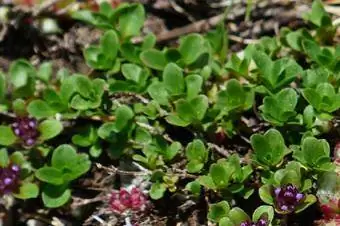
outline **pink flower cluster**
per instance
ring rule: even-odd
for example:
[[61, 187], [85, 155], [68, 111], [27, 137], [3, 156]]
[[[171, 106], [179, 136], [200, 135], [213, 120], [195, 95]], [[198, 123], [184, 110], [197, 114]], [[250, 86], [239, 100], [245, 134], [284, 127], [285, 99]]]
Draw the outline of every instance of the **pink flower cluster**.
[[110, 203], [109, 203], [112, 210], [117, 213], [122, 214], [127, 211], [137, 211], [135, 212], [143, 211], [146, 209], [149, 203], [147, 197], [140, 189], [135, 187], [136, 188], [132, 188], [130, 192], [124, 188], [121, 188], [120, 191], [116, 191], [112, 192], [110, 199]]

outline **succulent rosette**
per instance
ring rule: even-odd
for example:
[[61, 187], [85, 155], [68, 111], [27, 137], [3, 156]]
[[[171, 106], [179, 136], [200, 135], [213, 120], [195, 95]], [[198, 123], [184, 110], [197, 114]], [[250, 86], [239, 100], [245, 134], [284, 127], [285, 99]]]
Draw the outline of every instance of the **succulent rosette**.
[[149, 202], [146, 195], [139, 188], [135, 187], [128, 191], [127, 189], [123, 188], [122, 188], [118, 191], [113, 191], [110, 198], [109, 203], [111, 210], [119, 214], [125, 214], [132, 211], [137, 212], [141, 212], [146, 210], [149, 204]]

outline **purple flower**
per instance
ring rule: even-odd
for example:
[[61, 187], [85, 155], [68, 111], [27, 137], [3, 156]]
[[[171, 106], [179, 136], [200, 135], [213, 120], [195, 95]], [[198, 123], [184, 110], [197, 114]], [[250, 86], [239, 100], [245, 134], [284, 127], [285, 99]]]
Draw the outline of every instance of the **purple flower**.
[[299, 192], [295, 185], [291, 185], [293, 184], [289, 184], [281, 187], [275, 188], [274, 191], [275, 200], [276, 208], [281, 211], [286, 212], [291, 212], [295, 210], [296, 206], [298, 206], [304, 198], [305, 196], [304, 194]]
[[11, 125], [13, 131], [15, 135], [21, 139], [25, 147], [30, 147], [34, 146], [40, 134], [37, 128], [38, 127], [38, 123], [36, 119], [27, 117], [18, 117], [15, 122]]
[[10, 164], [10, 165], [4, 168], [0, 168], [0, 195], [8, 194], [17, 191], [19, 187], [19, 182], [20, 170], [19, 166], [12, 164]]
[[267, 220], [260, 218], [257, 222], [253, 222], [249, 221], [248, 220], [241, 223], [240, 226], [267, 226], [268, 224]]

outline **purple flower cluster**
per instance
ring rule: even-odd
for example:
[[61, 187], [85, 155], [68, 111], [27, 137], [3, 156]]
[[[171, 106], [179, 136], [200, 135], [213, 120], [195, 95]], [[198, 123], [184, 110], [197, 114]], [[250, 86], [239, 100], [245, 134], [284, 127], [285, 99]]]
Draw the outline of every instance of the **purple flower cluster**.
[[10, 164], [10, 165], [4, 168], [0, 168], [0, 195], [2, 195], [10, 193], [17, 190], [19, 186], [20, 167], [16, 165], [12, 164]]
[[274, 189], [274, 191], [276, 206], [280, 211], [287, 212], [291, 212], [295, 210], [296, 206], [300, 204], [303, 199], [306, 198], [304, 194], [299, 192], [295, 185], [291, 185], [293, 184], [290, 184], [280, 187]]
[[267, 226], [268, 224], [268, 222], [264, 219], [259, 219], [257, 222], [245, 221], [240, 224], [240, 226]]
[[11, 126], [13, 131], [17, 137], [18, 137], [23, 141], [24, 145], [28, 147], [32, 147], [36, 142], [38, 137], [39, 137], [39, 132], [37, 128], [38, 127], [38, 123], [36, 119], [27, 117], [20, 117], [16, 119], [16, 120]]

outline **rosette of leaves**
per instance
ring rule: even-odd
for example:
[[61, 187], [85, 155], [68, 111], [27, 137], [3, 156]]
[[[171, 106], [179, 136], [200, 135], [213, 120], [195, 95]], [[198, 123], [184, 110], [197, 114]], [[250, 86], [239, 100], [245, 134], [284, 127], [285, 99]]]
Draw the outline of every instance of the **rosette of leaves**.
[[217, 97], [216, 103], [213, 108], [209, 113], [214, 116], [214, 119], [219, 125], [227, 134], [229, 137], [235, 134], [237, 130], [235, 123], [235, 121], [240, 118], [240, 114], [248, 110], [252, 107], [254, 100], [254, 93], [253, 89], [249, 86], [241, 84], [238, 80], [234, 79], [229, 79], [225, 86], [225, 89], [218, 92]]
[[286, 88], [275, 94], [270, 96], [266, 96], [263, 101], [263, 105], [259, 107], [262, 112], [262, 115], [265, 120], [273, 124], [273, 125], [282, 126], [286, 123], [293, 119], [293, 118], [297, 113], [295, 110], [298, 100], [298, 96], [294, 89], [290, 88]]
[[297, 148], [294, 150], [293, 157], [300, 162], [309, 169], [314, 171], [319, 172], [331, 171], [335, 169], [335, 165], [330, 161], [330, 149], [329, 145], [327, 141], [323, 139], [318, 139], [314, 137], [306, 137], [306, 138], [302, 140], [301, 147], [301, 149]]
[[[33, 179], [31, 175], [32, 173], [32, 169], [29, 162], [27, 162], [23, 154], [17, 151], [12, 153], [11, 155], [8, 155], [8, 151], [3, 147], [0, 151], [0, 169], [2, 174], [4, 170], [8, 171], [10, 170], [5, 168], [11, 168], [10, 171], [12, 172], [7, 172], [7, 177], [10, 176], [12, 185], [10, 185], [8, 181], [3, 181], [1, 182], [11, 186], [13, 189], [10, 194], [19, 199], [29, 199], [38, 197], [39, 193], [39, 187], [31, 180]], [[13, 166], [15, 166], [15, 171], [12, 170]]]
[[36, 178], [43, 182], [41, 189], [43, 194], [41, 194], [44, 205], [49, 208], [54, 208], [59, 207], [65, 204], [70, 200], [71, 196], [71, 190], [69, 187], [71, 182], [86, 173], [90, 169], [91, 163], [89, 159], [87, 154], [78, 154], [74, 148], [69, 145], [65, 144], [59, 146], [53, 151], [50, 166], [46, 165], [38, 169], [35, 173]]
[[335, 33], [336, 28], [333, 25], [331, 16], [327, 12], [324, 8], [323, 3], [319, 0], [314, 0], [312, 6], [312, 11], [308, 12], [303, 15], [303, 18], [313, 24], [316, 28], [316, 35], [319, 41], [322, 42], [327, 43], [331, 43]]
[[301, 67], [294, 59], [286, 57], [287, 58], [281, 58], [277, 60], [273, 61], [267, 54], [261, 51], [255, 50], [252, 54], [252, 58], [257, 66], [259, 73], [258, 77], [259, 83], [263, 85], [270, 93], [275, 93], [295, 80], [298, 75], [302, 73], [303, 69]]
[[217, 203], [211, 204], [209, 206], [208, 219], [213, 222], [218, 224], [220, 226], [233, 226], [248, 225], [252, 225], [251, 222], [257, 222], [253, 224], [255, 224], [259, 222], [264, 221], [265, 225], [270, 226], [274, 218], [274, 212], [273, 207], [264, 205], [258, 207], [254, 212], [250, 218], [242, 209], [237, 207], [231, 208], [227, 201], [222, 201]]
[[197, 139], [189, 143], [186, 149], [186, 157], [188, 161], [187, 165], [186, 167], [189, 173], [197, 173], [201, 171], [208, 160], [208, 155], [209, 153], [204, 144], [201, 140]]
[[264, 134], [256, 134], [252, 135], [250, 139], [251, 141], [251, 145], [254, 151], [252, 155], [252, 160], [255, 165], [262, 167], [265, 169], [270, 169], [268, 168], [276, 167], [281, 164], [285, 155], [289, 154], [292, 151], [286, 147], [284, 139], [279, 131], [275, 129], [270, 129]]
[[200, 176], [197, 180], [201, 185], [209, 189], [215, 190], [226, 191], [233, 193], [237, 193], [246, 198], [247, 198], [253, 193], [253, 189], [245, 186], [244, 183], [249, 177], [253, 171], [250, 165], [241, 166], [239, 157], [235, 154], [227, 159], [221, 159], [211, 165], [209, 170], [209, 174], [207, 175]]
[[325, 117], [330, 118], [330, 113], [331, 113], [337, 110], [340, 106], [340, 94], [335, 92], [335, 90], [333, 86], [329, 83], [320, 83], [322, 84], [318, 84], [315, 88], [306, 88], [302, 90], [302, 93], [304, 97], [313, 107], [318, 113], [324, 113]]
[[315, 203], [317, 199], [314, 195], [310, 194], [304, 194], [312, 188], [312, 183], [311, 179], [305, 179], [305, 174], [304, 170], [299, 162], [289, 162], [284, 169], [277, 170], [272, 176], [271, 179], [265, 181], [265, 185], [262, 185], [259, 190], [259, 195], [262, 201], [275, 207], [275, 211], [281, 214], [289, 214], [293, 212], [298, 213], [302, 211], [311, 205]]

